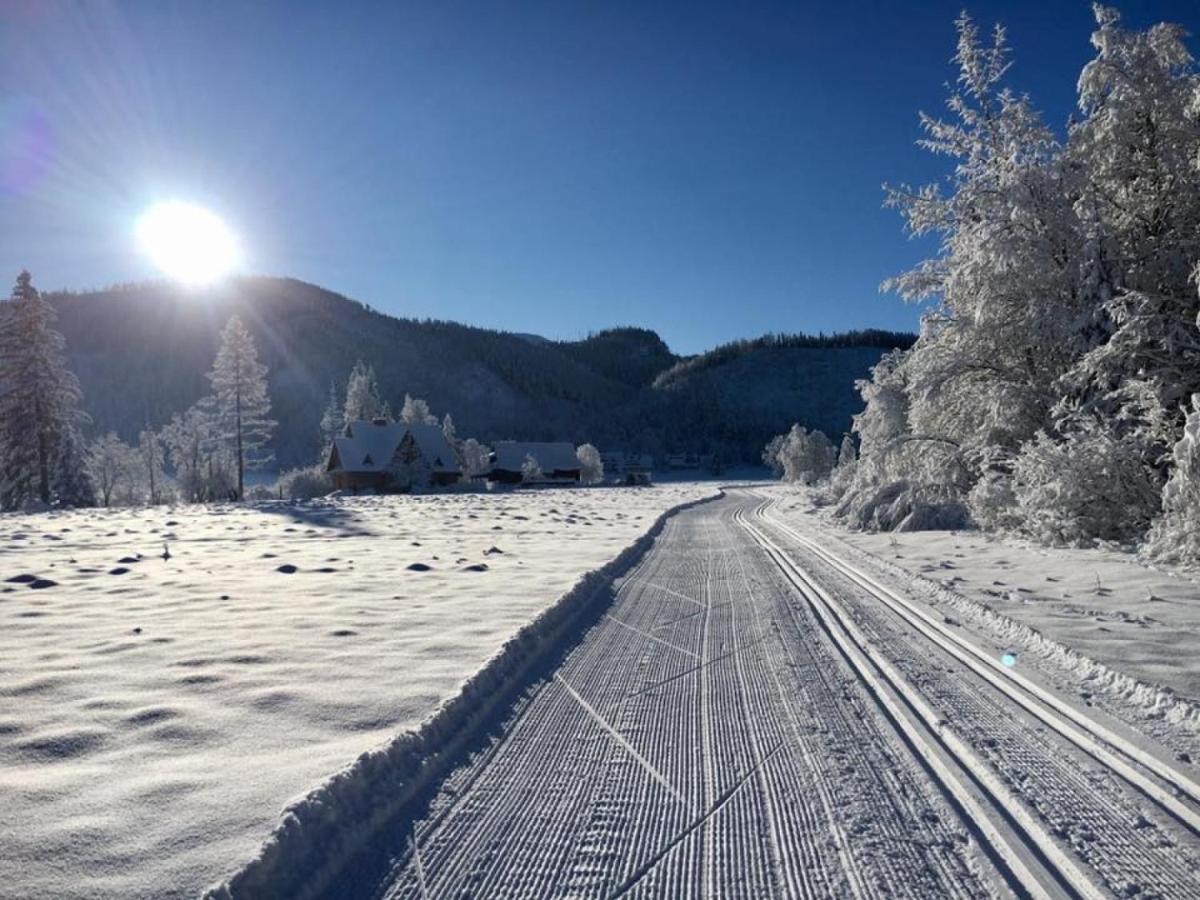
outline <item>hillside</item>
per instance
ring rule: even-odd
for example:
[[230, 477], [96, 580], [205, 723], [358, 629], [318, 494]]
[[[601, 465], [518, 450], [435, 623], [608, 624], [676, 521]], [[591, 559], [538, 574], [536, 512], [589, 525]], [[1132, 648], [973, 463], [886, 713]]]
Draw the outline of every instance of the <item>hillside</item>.
[[837, 434], [846, 429], [858, 403], [852, 381], [864, 376], [883, 350], [882, 346], [834, 346], [829, 339], [743, 341], [682, 361], [652, 331], [632, 327], [601, 331], [581, 341], [548, 341], [449, 322], [395, 318], [320, 287], [289, 279], [247, 276], [210, 291], [185, 290], [167, 283], [128, 285], [97, 292], [47, 294], [59, 312], [72, 366], [80, 378], [95, 432], [113, 429], [129, 440], [146, 424], [157, 427], [204, 395], [219, 331], [231, 314], [238, 313], [253, 332], [269, 370], [274, 415], [281, 423], [274, 444], [281, 467], [310, 463], [319, 446], [318, 423], [332, 380], [342, 389], [351, 366], [360, 358], [375, 367], [383, 395], [397, 410], [406, 392], [426, 398], [436, 413], [451, 412], [461, 433], [490, 441], [504, 438], [563, 439], [645, 452], [718, 451], [724, 458], [754, 460], [764, 440], [796, 421]]

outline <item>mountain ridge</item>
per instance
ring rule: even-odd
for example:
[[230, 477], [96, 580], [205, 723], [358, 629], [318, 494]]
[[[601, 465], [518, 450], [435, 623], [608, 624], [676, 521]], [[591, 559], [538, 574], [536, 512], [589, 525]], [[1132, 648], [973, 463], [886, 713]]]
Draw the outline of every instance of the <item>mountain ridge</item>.
[[[762, 442], [794, 421], [835, 432], [845, 430], [858, 398], [853, 388], [886, 347], [836, 344], [836, 339], [797, 335], [733, 342], [692, 357], [677, 356], [655, 331], [630, 325], [604, 329], [579, 340], [558, 341], [442, 320], [395, 317], [328, 289], [290, 278], [245, 275], [209, 289], [185, 289], [164, 281], [121, 285], [101, 291], [45, 293], [57, 309], [72, 368], [80, 378], [94, 433], [113, 430], [129, 441], [142, 427], [159, 427], [208, 392], [207, 378], [222, 327], [230, 315], [239, 314], [253, 333], [269, 373], [274, 418], [281, 422], [274, 444], [282, 468], [313, 462], [320, 447], [318, 423], [333, 380], [342, 391], [351, 366], [360, 358], [375, 368], [383, 397], [397, 411], [405, 393], [424, 397], [437, 414], [451, 413], [461, 435], [488, 441], [506, 439], [590, 441], [601, 447], [653, 453], [693, 451], [715, 453], [728, 460], [755, 461]], [[878, 331], [902, 345], [913, 337]]]

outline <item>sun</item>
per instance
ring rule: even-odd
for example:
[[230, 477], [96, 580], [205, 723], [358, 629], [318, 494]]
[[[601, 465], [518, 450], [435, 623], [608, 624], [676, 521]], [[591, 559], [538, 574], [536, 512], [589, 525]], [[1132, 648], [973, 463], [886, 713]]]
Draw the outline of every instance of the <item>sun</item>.
[[154, 205], [141, 216], [136, 227], [138, 240], [143, 250], [165, 275], [185, 284], [199, 286], [211, 283], [230, 273], [239, 262], [240, 254], [236, 238], [219, 217], [205, 208], [184, 202], [168, 202]]

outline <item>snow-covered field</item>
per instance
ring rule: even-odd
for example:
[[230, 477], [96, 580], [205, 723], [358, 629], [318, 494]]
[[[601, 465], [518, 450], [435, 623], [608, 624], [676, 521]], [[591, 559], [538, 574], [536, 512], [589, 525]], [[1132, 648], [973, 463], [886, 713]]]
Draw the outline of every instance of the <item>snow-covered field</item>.
[[254, 854], [286, 806], [365, 751], [426, 720], [522, 626], [572, 587], [582, 574], [611, 560], [672, 506], [716, 493], [712, 484], [675, 484], [646, 489], [549, 490], [536, 492], [349, 499], [296, 505], [71, 512], [0, 517], [0, 827], [0, 880], [5, 897], [156, 897], [193, 895]]

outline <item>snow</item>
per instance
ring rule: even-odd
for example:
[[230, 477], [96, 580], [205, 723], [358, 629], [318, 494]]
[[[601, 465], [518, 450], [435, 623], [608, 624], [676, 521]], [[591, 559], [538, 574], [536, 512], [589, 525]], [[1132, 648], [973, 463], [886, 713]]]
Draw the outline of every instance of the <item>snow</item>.
[[67, 512], [0, 517], [0, 795], [0, 880], [8, 897], [191, 897], [254, 855], [278, 821], [279, 812], [370, 749], [426, 721], [526, 623], [640, 537], [667, 508], [717, 493], [713, 485], [677, 483], [652, 489], [594, 489], [349, 499], [263, 506]]
[[994, 634], [1006, 636], [1016, 653], [1033, 652], [1073, 671], [1077, 691], [1086, 694], [1105, 689], [1128, 704], [1141, 706], [1141, 717], [1164, 717], [1185, 728], [1185, 733], [1158, 737], [1192, 742], [1200, 731], [1200, 585], [1182, 575], [1150, 567], [1131, 554], [1120, 550], [1051, 548], [982, 531], [865, 532], [847, 530], [830, 517], [828, 509], [815, 510], [812, 492], [790, 487], [775, 487], [766, 492], [781, 499], [780, 511], [795, 518], [816, 512], [824, 529], [844, 543], [941, 590], [941, 601], [984, 612], [978, 621]]

